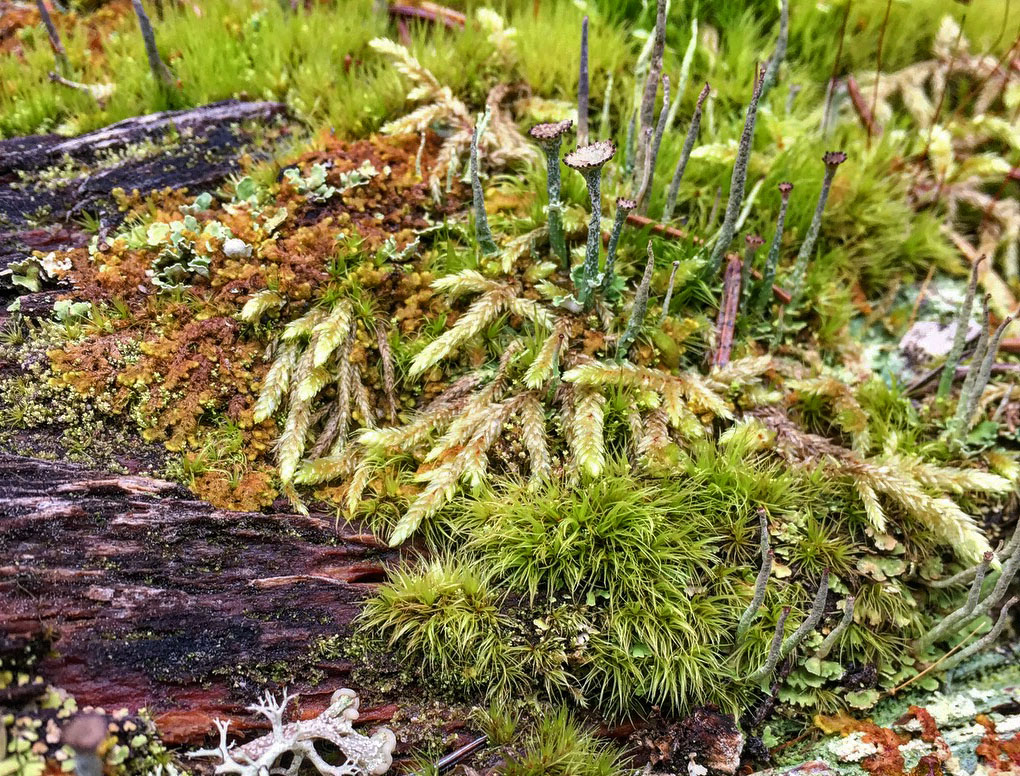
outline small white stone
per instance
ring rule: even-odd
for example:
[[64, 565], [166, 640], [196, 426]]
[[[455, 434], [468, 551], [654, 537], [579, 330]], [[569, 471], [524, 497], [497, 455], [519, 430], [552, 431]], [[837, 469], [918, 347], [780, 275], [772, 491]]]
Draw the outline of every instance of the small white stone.
[[239, 238], [230, 238], [223, 243], [223, 252], [228, 258], [235, 259], [246, 258], [250, 256], [252, 251], [252, 247]]

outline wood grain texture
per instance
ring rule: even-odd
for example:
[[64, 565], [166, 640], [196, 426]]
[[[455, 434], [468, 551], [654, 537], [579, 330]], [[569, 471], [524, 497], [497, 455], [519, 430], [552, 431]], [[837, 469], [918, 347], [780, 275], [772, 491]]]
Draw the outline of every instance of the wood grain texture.
[[[337, 534], [332, 520], [320, 515], [238, 513], [216, 510], [173, 483], [143, 477], [102, 474], [71, 465], [0, 454], [0, 625], [7, 639], [49, 638], [53, 652], [38, 668], [47, 681], [74, 694], [80, 703], [109, 708], [148, 708], [168, 743], [203, 740], [216, 716], [231, 718], [238, 733], [259, 726], [243, 709], [264, 687], [260, 676], [291, 672], [298, 677], [302, 714], [313, 714], [324, 708], [332, 691], [348, 683], [353, 665], [346, 661], [317, 662], [312, 649], [318, 638], [349, 635], [360, 603], [396, 556], [371, 536], [343, 529]], [[366, 708], [363, 721], [387, 720], [394, 708]], [[303, 686], [299, 682], [314, 674], [316, 683]]]

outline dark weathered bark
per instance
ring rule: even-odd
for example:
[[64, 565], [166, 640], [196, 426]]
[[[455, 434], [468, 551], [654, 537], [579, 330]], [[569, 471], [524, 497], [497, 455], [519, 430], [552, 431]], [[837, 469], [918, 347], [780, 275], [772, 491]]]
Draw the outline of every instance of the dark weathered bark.
[[[0, 637], [19, 640], [42, 636], [50, 640], [53, 652], [37, 668], [49, 682], [72, 693], [80, 704], [149, 709], [167, 742], [203, 740], [216, 716], [232, 719], [239, 734], [256, 723], [243, 709], [264, 687], [284, 682], [301, 694], [302, 712], [321, 711], [333, 690], [351, 684], [350, 661], [321, 661], [314, 647], [324, 637], [349, 635], [361, 601], [383, 574], [383, 563], [397, 557], [371, 536], [346, 529], [335, 532], [332, 519], [315, 515], [236, 513], [214, 509], [175, 484], [143, 477], [100, 474], [72, 465], [0, 454], [0, 625]], [[364, 721], [388, 719], [393, 707], [370, 708], [373, 699], [367, 697]]]
[[[46, 135], [0, 140], [0, 271], [38, 251], [60, 250], [83, 246], [93, 237], [75, 222], [87, 213], [99, 221], [101, 235], [118, 227], [124, 216], [112, 198], [115, 188], [143, 195], [166, 188], [190, 188], [194, 194], [215, 186], [240, 169], [239, 160], [246, 153], [257, 159], [272, 152], [272, 142], [260, 137], [261, 148], [252, 147], [252, 126], [276, 123], [286, 110], [281, 103], [228, 100], [189, 110], [162, 112], [128, 119], [74, 138]], [[13, 294], [0, 285], [0, 321]], [[66, 167], [67, 159], [76, 164]]]
[[172, 127], [179, 133], [195, 133], [203, 137], [219, 129], [229, 129], [229, 123], [245, 121], [265, 121], [284, 113], [285, 105], [273, 102], [244, 102], [236, 100], [226, 100], [187, 110], [166, 111], [129, 118], [90, 133], [70, 138], [54, 135], [39, 135], [0, 141], [0, 176], [19, 170], [38, 169], [67, 155], [75, 159], [90, 158], [99, 152], [117, 148], [160, 136]]

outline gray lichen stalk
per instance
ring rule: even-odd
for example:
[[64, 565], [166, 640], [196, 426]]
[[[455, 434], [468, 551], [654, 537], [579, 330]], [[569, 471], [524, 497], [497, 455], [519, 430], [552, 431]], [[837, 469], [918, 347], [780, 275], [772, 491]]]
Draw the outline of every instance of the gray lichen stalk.
[[585, 259], [577, 289], [579, 300], [585, 308], [591, 306], [599, 265], [599, 255], [601, 239], [601, 189], [600, 185], [602, 168], [615, 154], [615, 145], [610, 141], [599, 141], [589, 145], [580, 147], [564, 157], [564, 163], [581, 174], [585, 178], [591, 206], [591, 216], [589, 222]]
[[973, 264], [965, 296], [954, 320], [954, 333], [953, 342], [944, 364], [936, 397], [940, 400], [947, 399], [951, 391], [957, 367], [961, 359], [966, 344], [967, 332], [971, 318], [978, 280], [978, 274], [979, 268], [985, 257], [981, 256]]
[[498, 252], [498, 248], [493, 239], [491, 231], [488, 223], [484, 200], [484, 194], [480, 180], [478, 154], [479, 124], [483, 126], [487, 123], [488, 111], [476, 124], [473, 130], [470, 148], [470, 174], [473, 206], [475, 218], [475, 228], [476, 240], [482, 253], [490, 255]]
[[774, 235], [766, 260], [762, 275], [762, 280], [752, 306], [751, 315], [756, 318], [764, 312], [770, 298], [777, 270], [790, 195], [793, 189], [793, 184], [788, 182], [782, 182], [778, 186], [782, 198]]
[[713, 279], [720, 269], [722, 259], [736, 231], [736, 226], [744, 196], [748, 167], [757, 115], [757, 108], [761, 93], [763, 75], [756, 77], [755, 87], [747, 111], [744, 125], [731, 178], [730, 190], [723, 222], [712, 249], [707, 266], [708, 276]]
[[767, 514], [763, 509], [758, 510], [761, 535], [760, 543], [761, 551], [761, 564], [756, 580], [752, 600], [742, 614], [738, 624], [736, 635], [738, 640], [745, 635], [764, 600], [774, 558], [774, 554], [770, 547]]
[[553, 254], [560, 260], [569, 272], [569, 256], [566, 247], [562, 223], [562, 206], [560, 198], [561, 183], [560, 164], [560, 152], [562, 137], [572, 126], [570, 119], [562, 122], [536, 125], [529, 131], [529, 135], [539, 143], [546, 155], [547, 167], [548, 216], [550, 248]]
[[[640, 105], [640, 130], [651, 129], [654, 122], [654, 110], [655, 98], [662, 72], [666, 33], [667, 0], [657, 0], [656, 21], [650, 63], [644, 87]], [[639, 157], [637, 161], [637, 168], [643, 171], [644, 167], [643, 149], [639, 149]]]
[[588, 144], [589, 81], [588, 52], [588, 33], [589, 19], [586, 15], [582, 21], [581, 45], [579, 71], [578, 94], [578, 118], [577, 133], [579, 146]]
[[781, 0], [780, 27], [775, 50], [768, 63], [763, 81], [761, 93], [763, 98], [777, 81], [779, 69], [786, 55], [789, 35], [789, 0]]
[[666, 127], [670, 102], [670, 84], [668, 76], [663, 75], [662, 79], [663, 87], [663, 101], [648, 156], [645, 161], [645, 171], [642, 182], [641, 190], [637, 198], [639, 205], [639, 211], [643, 214], [647, 211], [648, 203], [653, 185], [657, 158]]
[[707, 82], [699, 95], [696, 106], [680, 157], [668, 190], [666, 203], [663, 210], [662, 221], [667, 223], [672, 219], [676, 204], [680, 184], [699, 132], [704, 102], [710, 91], [710, 87]]
[[791, 279], [791, 297], [790, 308], [794, 307], [799, 300], [808, 263], [813, 253], [820, 231], [822, 219], [832, 182], [839, 165], [846, 161], [846, 154], [840, 151], [824, 153], [825, 171], [821, 188], [815, 210], [810, 224], [797, 256]]
[[636, 201], [618, 197], [616, 204], [616, 212], [607, 250], [607, 257], [601, 285], [603, 291], [609, 288], [613, 279], [615, 262], [620, 235], [628, 214], [636, 207]]
[[650, 241], [647, 246], [647, 261], [641, 281], [635, 295], [633, 305], [626, 329], [621, 337], [618, 345], [617, 356], [621, 357], [625, 356], [631, 343], [635, 340], [643, 325], [647, 310], [651, 281], [654, 268], [654, 253]]

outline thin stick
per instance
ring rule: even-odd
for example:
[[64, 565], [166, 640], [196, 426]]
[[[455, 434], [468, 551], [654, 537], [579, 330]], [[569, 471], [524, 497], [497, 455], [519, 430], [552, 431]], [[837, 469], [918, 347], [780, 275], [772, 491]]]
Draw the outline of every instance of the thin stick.
[[732, 254], [727, 264], [724, 278], [722, 298], [716, 323], [717, 341], [717, 348], [713, 362], [713, 366], [717, 368], [724, 366], [728, 363], [730, 357], [740, 297], [740, 284], [742, 269], [742, 262], [737, 254]]
[[966, 642], [976, 634], [983, 625], [977, 625], [962, 641], [933, 663], [914, 676], [888, 691], [887, 697], [892, 697], [901, 690], [920, 679], [930, 672], [937, 668], [952, 655], [962, 648]]
[[[879, 83], [881, 75], [882, 61], [884, 38], [888, 23], [892, 0], [887, 0], [885, 12], [877, 43], [876, 64], [876, 72], [871, 105], [870, 110], [871, 115], [874, 116], [877, 106]], [[867, 138], [867, 148], [870, 148], [871, 135], [869, 131]]]
[[36, 0], [36, 5], [43, 23], [46, 28], [50, 44], [53, 50], [58, 69], [62, 75], [70, 75], [71, 69], [67, 54], [57, 30], [46, 6], [44, 0]]
[[846, 6], [839, 30], [839, 40], [830, 77], [827, 84], [825, 96], [825, 102], [823, 112], [822, 125], [823, 131], [828, 125], [828, 119], [831, 108], [831, 102], [834, 91], [834, 87], [839, 70], [846, 33], [847, 25], [853, 0], [847, 0]]
[[138, 20], [145, 47], [150, 69], [157, 83], [169, 88], [174, 85], [174, 79], [172, 73], [160, 57], [151, 23], [140, 0], [132, 0], [133, 7]]
[[[951, 53], [949, 62], [946, 68], [946, 75], [930, 125], [926, 144], [921, 154], [921, 158], [926, 158], [930, 149], [934, 131], [940, 117], [945, 102], [945, 98], [949, 88], [949, 79], [952, 73], [956, 60], [956, 55], [963, 33], [964, 26], [966, 22], [966, 13], [964, 13], [960, 22], [957, 35]], [[876, 84], [878, 75], [876, 72]], [[941, 182], [938, 188], [941, 190]]]
[[873, 135], [877, 136], [881, 134], [881, 130], [877, 125], [870, 109], [866, 103], [856, 80], [851, 73], [846, 79], [847, 89], [853, 105], [862, 123], [866, 129], [869, 137]]

